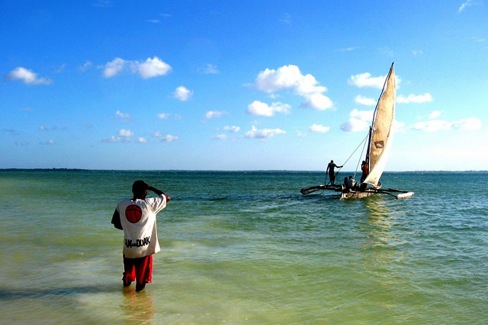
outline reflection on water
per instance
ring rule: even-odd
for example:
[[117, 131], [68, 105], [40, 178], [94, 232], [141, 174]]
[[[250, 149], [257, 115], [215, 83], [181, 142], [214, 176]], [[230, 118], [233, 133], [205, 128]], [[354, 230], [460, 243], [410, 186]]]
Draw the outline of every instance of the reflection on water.
[[389, 246], [389, 243], [392, 242], [392, 236], [391, 232], [392, 222], [391, 218], [389, 214], [390, 211], [386, 205], [384, 200], [377, 197], [373, 197], [365, 200], [366, 211], [368, 215], [368, 219], [367, 223], [370, 227], [368, 233], [368, 241], [367, 245], [371, 247], [382, 246]]
[[401, 233], [395, 229], [401, 226], [396, 218], [387, 205], [388, 201], [381, 197], [372, 197], [363, 201], [367, 212], [367, 222], [363, 226], [366, 237], [363, 247], [367, 263], [371, 264], [374, 269], [384, 267], [394, 261], [400, 261], [405, 257], [406, 253], [402, 249], [406, 241], [397, 234]]
[[122, 313], [125, 317], [125, 323], [130, 324], [151, 324], [155, 313], [155, 308], [153, 302], [153, 298], [151, 293], [148, 289], [140, 292], [135, 292], [134, 286], [123, 288], [123, 294], [124, 298], [121, 303], [120, 308]]

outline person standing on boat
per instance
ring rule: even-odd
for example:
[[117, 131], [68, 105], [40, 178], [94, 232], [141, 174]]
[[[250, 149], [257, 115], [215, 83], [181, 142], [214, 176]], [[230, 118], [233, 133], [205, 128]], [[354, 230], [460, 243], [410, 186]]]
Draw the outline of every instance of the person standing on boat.
[[369, 172], [369, 165], [364, 159], [361, 165], [362, 175], [360, 181], [360, 183], [363, 183], [367, 176], [368, 176]]
[[336, 174], [334, 169], [337, 168], [341, 168], [344, 166], [339, 166], [335, 164], [333, 160], [331, 160], [331, 161], [328, 165], [326, 171], [327, 174], [328, 172], [330, 182], [333, 186], [335, 182], [335, 178]]
[[[112, 220], [114, 227], [124, 231], [124, 244], [123, 251], [124, 271], [122, 280], [124, 287], [128, 287], [134, 281], [136, 281], [136, 291], [140, 291], [144, 289], [146, 284], [152, 282], [153, 254], [160, 252], [160, 246], [158, 241], [156, 223], [156, 215], [165, 208], [168, 201], [170, 201], [170, 196], [155, 188], [149, 185], [145, 181], [139, 180], [134, 182], [132, 186], [133, 198], [120, 201], [115, 209]], [[146, 198], [148, 191], [152, 191], [157, 197]]]

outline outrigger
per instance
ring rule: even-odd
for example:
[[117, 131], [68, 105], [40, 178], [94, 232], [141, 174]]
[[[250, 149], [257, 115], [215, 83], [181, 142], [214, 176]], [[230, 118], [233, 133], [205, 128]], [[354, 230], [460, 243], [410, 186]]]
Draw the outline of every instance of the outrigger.
[[391, 188], [385, 189], [381, 188], [380, 178], [386, 166], [387, 158], [391, 145], [392, 126], [394, 121], [396, 90], [394, 64], [392, 63], [374, 112], [373, 121], [368, 134], [368, 143], [365, 160], [362, 162], [368, 165], [364, 168], [369, 172], [359, 185], [346, 185], [348, 184], [338, 185], [330, 184], [313, 186], [301, 189], [301, 194], [306, 195], [323, 190], [330, 190], [340, 192], [342, 200], [363, 198], [378, 194], [385, 194], [390, 195], [398, 199], [403, 199], [412, 197], [414, 193], [410, 191], [405, 191]]

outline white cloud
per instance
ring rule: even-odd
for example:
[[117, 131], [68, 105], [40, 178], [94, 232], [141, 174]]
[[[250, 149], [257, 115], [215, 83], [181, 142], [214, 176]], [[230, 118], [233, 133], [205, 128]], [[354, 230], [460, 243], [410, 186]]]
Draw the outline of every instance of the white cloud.
[[474, 42], [479, 43], [481, 44], [486, 42], [486, 39], [482, 37], [473, 37], [471, 38]]
[[327, 91], [326, 87], [320, 86], [318, 82], [313, 75], [309, 74], [305, 75], [302, 74], [298, 66], [294, 65], [281, 66], [276, 70], [268, 68], [258, 74], [255, 82], [257, 89], [271, 94], [283, 90], [290, 90], [299, 96], [304, 97], [305, 101], [302, 106], [308, 107], [319, 110], [325, 110], [333, 107], [332, 101], [326, 96], [323, 93]]
[[155, 56], [151, 59], [152, 58], [147, 58], [145, 62], [141, 63], [136, 63], [138, 71], [142, 78], [146, 79], [158, 76], [166, 75], [171, 69], [169, 65]]
[[63, 63], [65, 64], [62, 64], [58, 67], [55, 69], [55, 73], [62, 73], [64, 70], [65, 72], [65, 70], [67, 66], [67, 64]]
[[258, 101], [254, 101], [254, 102], [248, 105], [248, 107], [247, 112], [252, 115], [264, 116], [269, 117], [273, 116], [276, 112], [283, 113], [287, 113], [290, 109], [290, 105], [279, 102], [275, 102], [271, 104], [271, 106], [265, 103]]
[[66, 129], [65, 127], [61, 127], [55, 126], [47, 127], [46, 125], [42, 124], [40, 125], [39, 126], [39, 131], [43, 132], [46, 131], [50, 131], [61, 130]]
[[136, 142], [139, 143], [147, 143], [148, 141], [147, 139], [143, 137], [139, 137]]
[[117, 75], [123, 71], [128, 70], [134, 73], [138, 73], [144, 79], [165, 75], [171, 70], [171, 66], [166, 63], [155, 56], [156, 57], [151, 58], [147, 58], [144, 62], [125, 60], [121, 58], [116, 58], [110, 62], [106, 63], [103, 68], [103, 75], [107, 78], [111, 78]]
[[221, 134], [217, 135], [213, 137], [212, 138], [212, 139], [219, 140], [223, 141], [228, 139], [228, 136], [225, 134]]
[[163, 142], [169, 142], [167, 143], [173, 142], [179, 139], [179, 137], [177, 136], [172, 135], [168, 134], [169, 135], [163, 135], [160, 131], [156, 131], [152, 133], [152, 136], [158, 138]]
[[433, 132], [443, 130], [447, 130], [451, 128], [451, 123], [441, 120], [430, 120], [432, 121], [427, 121], [419, 122], [415, 123], [412, 128], [416, 130], [426, 131], [429, 132]]
[[330, 129], [330, 127], [325, 126], [317, 124], [313, 124], [309, 129], [310, 132], [319, 133], [327, 133]]
[[481, 129], [482, 123], [480, 122], [482, 121], [477, 118], [466, 118], [468, 119], [464, 119], [452, 122], [453, 129], [470, 130], [477, 130]]
[[208, 111], [205, 115], [206, 119], [217, 118], [221, 117], [224, 113], [225, 112], [219, 111]]
[[414, 94], [409, 95], [406, 97], [401, 95], [397, 97], [396, 101], [399, 103], [419, 103], [432, 102], [433, 100], [432, 96], [428, 93], [426, 93], [422, 95], [412, 95]]
[[411, 129], [429, 132], [433, 132], [451, 130], [459, 129], [462, 130], [480, 130], [482, 123], [478, 118], [466, 118], [468, 119], [463, 119], [451, 122], [443, 120], [433, 120], [418, 122], [413, 125]]
[[225, 126], [224, 129], [226, 131], [233, 132], [231, 133], [236, 133], [240, 131], [240, 127], [236, 126]]
[[126, 119], [130, 118], [130, 114], [128, 113], [124, 113], [119, 110], [117, 110], [115, 114], [117, 118]]
[[133, 136], [134, 136], [134, 134], [131, 130], [121, 129], [118, 134], [120, 137], [129, 138]]
[[23, 67], [17, 67], [8, 74], [7, 78], [10, 80], [21, 80], [24, 84], [29, 85], [48, 85], [52, 83], [52, 81], [48, 79], [38, 77], [36, 73]]
[[357, 97], [356, 95], [355, 101], [358, 105], [359, 104], [367, 106], [375, 106], [377, 102], [378, 101], [372, 98], [369, 98], [359, 95]]
[[253, 138], [264, 139], [272, 137], [276, 135], [283, 134], [287, 132], [283, 130], [278, 128], [272, 129], [263, 129], [259, 130], [254, 126], [252, 126], [252, 129], [245, 133], [245, 137], [249, 138]]
[[298, 67], [294, 65], [289, 65], [278, 68], [278, 70], [270, 69], [265, 69], [264, 71], [260, 72], [256, 80], [256, 85], [258, 89], [270, 93], [285, 89], [292, 89], [298, 87], [299, 82], [303, 77]]
[[367, 130], [370, 124], [362, 120], [351, 118], [347, 121], [348, 122], [343, 123], [340, 128], [344, 131], [347, 132], [357, 132]]
[[324, 92], [327, 91], [327, 88], [323, 86], [319, 86], [317, 81], [314, 76], [308, 74], [306, 75], [301, 75], [297, 83], [296, 87], [297, 93], [306, 97], [308, 96], [306, 95], [313, 95], [319, 93], [319, 94]]
[[54, 145], [56, 144], [54, 140], [50, 139], [44, 142], [40, 142], [39, 144], [44, 145]]
[[220, 72], [216, 65], [212, 64], [205, 64], [207, 65], [203, 68], [199, 69], [200, 72], [206, 74], [219, 74]]
[[430, 119], [435, 119], [441, 116], [441, 111], [434, 111], [430, 113], [428, 117]]
[[368, 130], [372, 120], [373, 116], [374, 110], [368, 111], [360, 111], [356, 109], [352, 109], [349, 120], [341, 125], [341, 130], [348, 132], [357, 132], [361, 131]]
[[169, 118], [170, 116], [170, 114], [166, 113], [161, 113], [157, 115], [157, 118], [161, 120], [164, 120]]
[[325, 110], [333, 107], [333, 104], [331, 100], [326, 96], [321, 93], [313, 93], [306, 96], [306, 100], [302, 105], [302, 106], [319, 110]]
[[121, 138], [119, 137], [111, 136], [110, 138], [102, 139], [102, 142], [111, 143], [116, 143], [121, 141]]
[[340, 48], [335, 51], [342, 52], [351, 52], [357, 49], [359, 47], [348, 47], [344, 48]]
[[170, 143], [178, 140], [179, 138], [180, 137], [168, 134], [163, 137], [162, 136], [162, 141], [165, 142]]
[[86, 61], [84, 64], [79, 67], [79, 71], [84, 72], [85, 72], [90, 69], [93, 65], [94, 64], [90, 61]]
[[362, 111], [355, 109], [353, 109], [350, 114], [350, 118], [354, 118], [368, 122], [371, 122], [373, 118], [374, 110]]
[[284, 13], [281, 17], [279, 21], [285, 24], [290, 25], [292, 22], [292, 18], [290, 14], [288, 13]]
[[105, 64], [105, 67], [103, 73], [105, 78], [111, 78], [115, 76], [121, 72], [127, 64], [126, 61], [120, 58], [115, 58], [114, 60]]
[[372, 77], [373, 76], [369, 73], [360, 73], [362, 74], [357, 74], [350, 77], [349, 82], [352, 85], [360, 88], [369, 87], [375, 88], [382, 89], [385, 81], [386, 76]]
[[192, 92], [190, 90], [183, 86], [178, 86], [180, 87], [177, 87], [174, 93], [174, 97], [179, 100], [182, 101], [186, 101], [192, 96]]
[[406, 126], [404, 122], [400, 122], [395, 120], [393, 122], [392, 128], [394, 132], [402, 132], [406, 130]]
[[297, 137], [301, 138], [305, 138], [307, 135], [307, 133], [305, 132], [299, 131], [301, 130], [296, 130], [296, 133]]
[[458, 9], [458, 13], [459, 13], [463, 12], [466, 8], [471, 6], [475, 4], [475, 1], [471, 0], [467, 0], [465, 1], [464, 1]]

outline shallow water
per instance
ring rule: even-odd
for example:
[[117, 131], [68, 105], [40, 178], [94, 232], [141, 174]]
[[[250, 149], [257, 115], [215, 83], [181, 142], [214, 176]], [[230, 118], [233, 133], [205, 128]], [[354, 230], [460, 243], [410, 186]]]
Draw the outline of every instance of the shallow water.
[[[323, 173], [301, 172], [242, 172], [54, 171], [0, 171], [1, 229], [3, 248], [0, 253], [0, 313], [3, 323], [56, 324], [105, 324], [109, 323], [172, 324], [338, 324], [484, 324], [488, 322], [485, 310], [488, 299], [488, 202], [486, 193], [478, 184], [488, 183], [488, 173], [388, 173], [383, 176], [383, 186], [416, 191], [413, 199], [399, 200], [387, 195], [345, 202], [330, 193], [302, 197], [299, 188], [322, 183]], [[130, 187], [135, 179], [143, 179], [169, 193], [173, 199], [158, 217], [158, 230], [162, 251], [155, 256], [153, 281], [141, 294], [122, 287], [122, 233], [112, 227], [109, 220], [119, 199], [131, 196]]]

